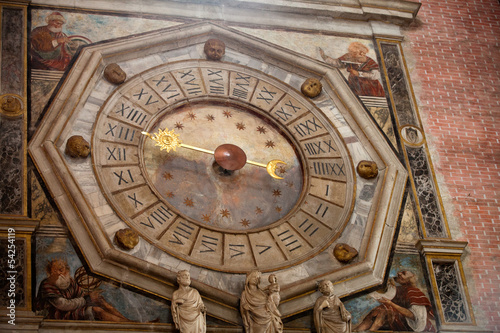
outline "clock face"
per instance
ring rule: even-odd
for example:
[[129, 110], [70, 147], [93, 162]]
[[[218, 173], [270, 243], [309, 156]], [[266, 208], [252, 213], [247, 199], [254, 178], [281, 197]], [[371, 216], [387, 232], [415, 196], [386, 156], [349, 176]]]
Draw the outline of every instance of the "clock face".
[[266, 165], [270, 161], [278, 159], [286, 163], [279, 166], [274, 173], [284, 179], [273, 179], [265, 168], [247, 163], [243, 168], [232, 171], [223, 168], [215, 160], [213, 154], [180, 147], [173, 151], [160, 150], [153, 140], [143, 140], [139, 151], [143, 153], [141, 161], [149, 182], [160, 199], [181, 214], [199, 224], [223, 231], [238, 232], [265, 227], [285, 217], [298, 203], [303, 191], [303, 159], [293, 143], [291, 135], [287, 135], [284, 128], [280, 129], [275, 121], [256, 111], [251, 111], [249, 105], [232, 105], [228, 103], [219, 103], [214, 99], [197, 103], [191, 101], [183, 105], [169, 108], [159, 113], [158, 119], [148, 131], [156, 133], [160, 130], [169, 129], [175, 130], [176, 136], [182, 143], [213, 151], [219, 146], [227, 144], [235, 145], [242, 149], [248, 160]]
[[[291, 87], [258, 71], [238, 65], [218, 62], [186, 61], [161, 66], [137, 75], [115, 90], [102, 107], [94, 126], [92, 157], [95, 172], [107, 200], [126, 223], [152, 244], [176, 257], [201, 266], [229, 272], [268, 271], [286, 267], [313, 257], [336, 239], [350, 216], [355, 188], [352, 163], [342, 140], [323, 113]], [[224, 144], [236, 145], [244, 152], [248, 161], [242, 168], [232, 171], [226, 170], [216, 163], [212, 151]], [[173, 131], [182, 144], [203, 148], [206, 152], [180, 147], [168, 152], [140, 132], [156, 133], [160, 131]], [[272, 178], [265, 168], [249, 162], [265, 165], [271, 160], [282, 160], [275, 172], [281, 179]]]

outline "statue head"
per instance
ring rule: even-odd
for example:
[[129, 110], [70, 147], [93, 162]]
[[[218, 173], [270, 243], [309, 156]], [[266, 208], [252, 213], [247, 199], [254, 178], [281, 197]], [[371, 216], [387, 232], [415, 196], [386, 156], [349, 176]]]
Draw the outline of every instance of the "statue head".
[[375, 162], [371, 161], [363, 160], [364, 161], [360, 161], [357, 167], [357, 171], [359, 175], [363, 178], [368, 179], [375, 178], [378, 174], [378, 168]]
[[208, 40], [207, 40], [204, 46], [204, 51], [208, 59], [213, 60], [221, 60], [225, 53], [225, 44], [221, 40], [215, 39], [210, 39]]
[[73, 136], [68, 139], [66, 146], [65, 153], [69, 156], [75, 158], [81, 157], [83, 158], [87, 157], [90, 153], [90, 144], [81, 136]]
[[248, 273], [247, 274], [247, 275], [245, 283], [246, 286], [253, 285], [258, 286], [260, 282], [261, 274], [261, 272], [257, 271], [253, 271]]
[[301, 88], [301, 92], [306, 96], [310, 98], [312, 98], [316, 97], [320, 94], [322, 89], [322, 85], [321, 83], [318, 79], [314, 78], [309, 78], [302, 84]]
[[321, 293], [326, 296], [332, 295], [334, 291], [332, 282], [329, 280], [323, 280], [321, 281], [320, 282], [318, 288]]
[[126, 74], [117, 63], [111, 63], [111, 64], [107, 65], [104, 71], [104, 77], [110, 82], [115, 84], [119, 84], [123, 83], [126, 79]]
[[177, 273], [177, 281], [180, 286], [189, 286], [191, 282], [190, 275], [189, 271], [185, 270], [182, 270]]

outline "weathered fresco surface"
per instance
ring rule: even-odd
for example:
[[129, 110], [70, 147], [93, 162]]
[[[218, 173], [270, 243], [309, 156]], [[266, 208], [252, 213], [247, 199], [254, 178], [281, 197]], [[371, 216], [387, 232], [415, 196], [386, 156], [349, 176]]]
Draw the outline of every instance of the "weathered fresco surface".
[[[170, 309], [166, 302], [152, 299], [111, 283], [105, 282], [98, 278], [88, 275], [86, 270], [68, 239], [61, 237], [41, 237], [37, 239], [36, 246], [37, 257], [36, 262], [36, 297], [35, 302], [38, 313], [50, 319], [79, 320], [91, 319], [100, 320], [95, 307], [101, 308], [105, 313], [102, 320], [111, 321], [161, 322], [166, 323], [171, 322]], [[55, 292], [53, 286], [47, 282], [54, 270], [54, 263], [60, 263], [66, 265], [69, 270], [69, 277], [76, 285], [71, 293], [67, 293], [60, 295]], [[54, 301], [59, 297], [76, 302], [80, 297], [87, 303], [72, 310], [56, 310], [61, 308]], [[89, 295], [93, 292], [99, 294], [94, 301]], [[54, 286], [63, 282], [55, 280]], [[88, 311], [88, 307], [94, 307], [94, 309]]]

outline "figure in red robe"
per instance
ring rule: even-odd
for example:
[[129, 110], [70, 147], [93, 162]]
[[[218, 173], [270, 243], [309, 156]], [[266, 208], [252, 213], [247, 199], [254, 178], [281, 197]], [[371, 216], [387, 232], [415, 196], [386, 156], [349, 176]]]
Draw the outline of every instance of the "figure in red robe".
[[336, 59], [327, 56], [321, 48], [319, 50], [320, 54], [324, 61], [333, 66], [339, 68], [345, 68], [349, 73], [348, 80], [348, 84], [355, 94], [359, 96], [366, 96], [385, 97], [384, 89], [378, 79], [379, 75], [379, 65], [372, 59], [366, 56], [369, 50], [366, 46], [358, 42], [352, 42], [348, 48], [348, 53]]
[[434, 317], [430, 301], [427, 297], [416, 285], [416, 277], [414, 273], [407, 271], [399, 271], [394, 281], [400, 285], [396, 287], [396, 293], [393, 299], [382, 298], [379, 300], [382, 304], [372, 310], [353, 331], [370, 331], [385, 330], [400, 331], [423, 332], [437, 332], [431, 321]]
[[46, 18], [47, 25], [33, 29], [31, 33], [31, 64], [33, 69], [54, 70], [62, 71], [66, 69], [71, 60], [71, 56], [67, 51], [65, 46], [69, 41], [68, 36], [62, 32], [62, 27], [65, 22], [64, 17], [58, 12], [54, 12]]
[[41, 282], [37, 297], [37, 310], [41, 311], [48, 319], [69, 320], [98, 320], [120, 322], [131, 322], [104, 299], [100, 294], [100, 290], [95, 290], [90, 292], [86, 295], [82, 289], [70, 275], [69, 267], [66, 261], [59, 259], [54, 259], [48, 263], [47, 268], [48, 277]]

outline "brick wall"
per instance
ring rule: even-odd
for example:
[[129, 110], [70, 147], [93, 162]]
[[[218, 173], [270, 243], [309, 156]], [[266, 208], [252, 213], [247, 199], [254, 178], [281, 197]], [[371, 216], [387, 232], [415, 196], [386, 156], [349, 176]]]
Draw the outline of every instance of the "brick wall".
[[476, 316], [485, 320], [487, 328], [500, 333], [500, 207], [500, 133], [500, 4], [498, 0], [419, 0], [422, 4], [417, 21], [406, 31], [407, 41], [406, 53], [411, 53], [414, 63], [412, 75], [419, 104], [419, 109], [430, 146], [435, 169], [439, 180], [445, 181], [439, 187], [448, 193], [452, 206], [445, 207], [449, 222], [458, 221], [458, 227], [461, 234], [457, 240], [468, 240], [471, 253], [466, 263], [471, 276], [469, 285], [473, 284], [471, 296]]

